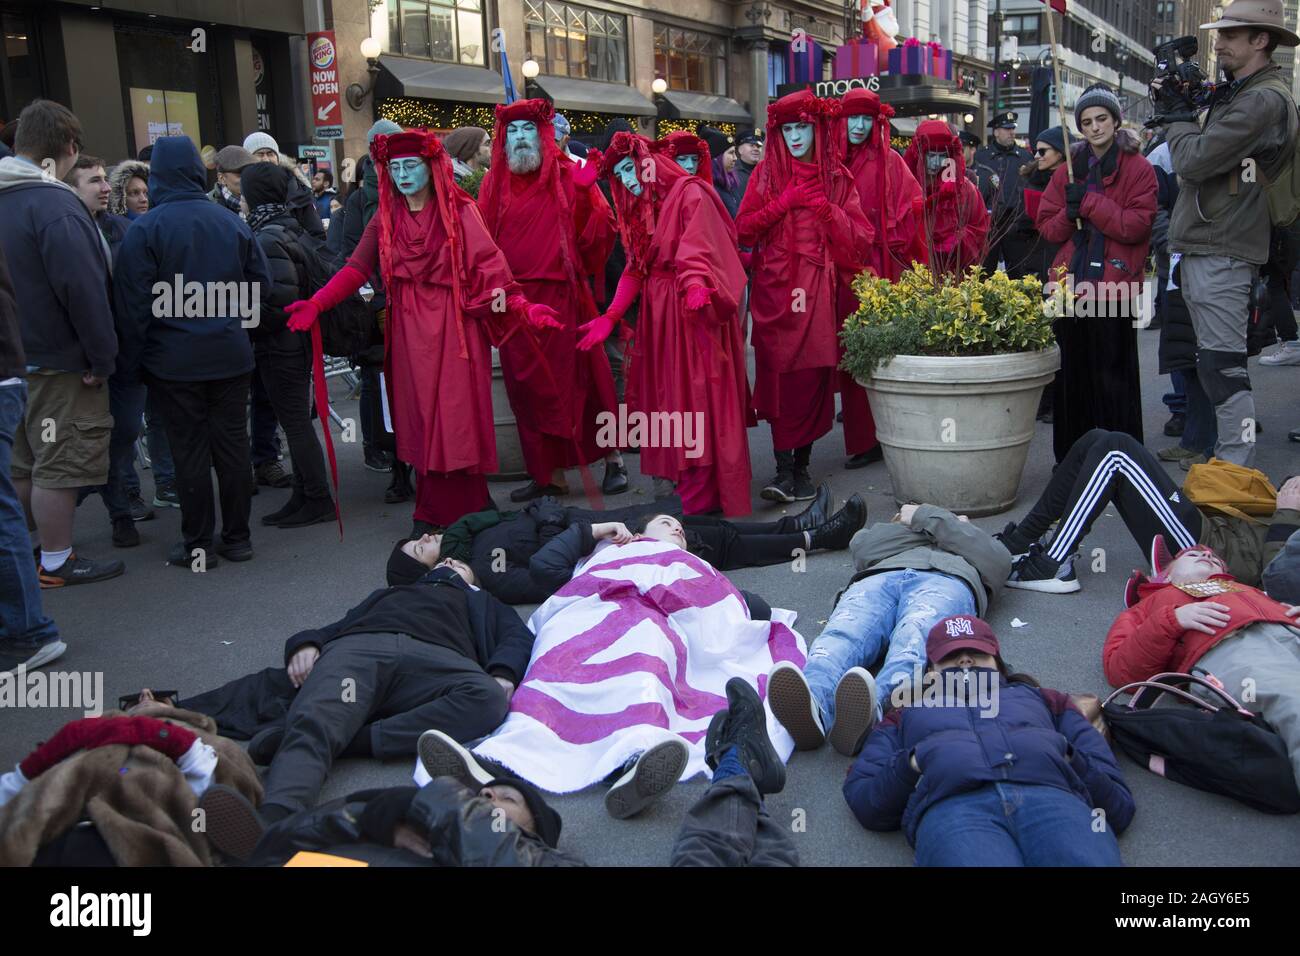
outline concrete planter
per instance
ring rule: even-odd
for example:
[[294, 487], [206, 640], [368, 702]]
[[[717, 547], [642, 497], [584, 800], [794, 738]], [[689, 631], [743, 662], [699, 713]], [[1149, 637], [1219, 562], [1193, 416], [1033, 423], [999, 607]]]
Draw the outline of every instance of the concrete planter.
[[1014, 503], [1034, 429], [1038, 403], [1044, 387], [1051, 382], [1060, 363], [1058, 347], [1038, 352], [980, 356], [899, 356], [880, 366], [870, 378], [857, 380], [867, 390], [895, 497], [900, 502], [930, 503], [973, 517], [1005, 512]]

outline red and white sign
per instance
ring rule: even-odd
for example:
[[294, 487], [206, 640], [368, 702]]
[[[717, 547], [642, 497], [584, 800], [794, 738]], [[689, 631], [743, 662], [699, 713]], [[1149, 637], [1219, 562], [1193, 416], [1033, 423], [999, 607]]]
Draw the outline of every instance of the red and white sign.
[[337, 48], [333, 31], [308, 33], [309, 51], [309, 75], [312, 98], [312, 111], [316, 137], [322, 139], [343, 139], [340, 99]]

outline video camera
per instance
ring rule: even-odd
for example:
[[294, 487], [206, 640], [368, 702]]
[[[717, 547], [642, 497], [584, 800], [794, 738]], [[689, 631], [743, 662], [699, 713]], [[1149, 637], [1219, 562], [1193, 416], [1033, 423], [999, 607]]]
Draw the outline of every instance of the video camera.
[[1198, 38], [1190, 35], [1172, 39], [1152, 47], [1156, 62], [1154, 77], [1164, 81], [1159, 91], [1152, 87], [1148, 94], [1157, 114], [1146, 125], [1159, 125], [1164, 118], [1171, 114], [1184, 115], [1208, 104], [1216, 86], [1193, 60], [1198, 51]]

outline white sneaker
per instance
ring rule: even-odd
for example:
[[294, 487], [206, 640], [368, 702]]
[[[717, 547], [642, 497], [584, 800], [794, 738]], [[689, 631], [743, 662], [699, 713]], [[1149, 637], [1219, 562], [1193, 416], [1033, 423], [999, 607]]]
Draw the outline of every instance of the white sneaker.
[[820, 748], [827, 739], [820, 711], [813, 699], [806, 678], [800, 669], [787, 660], [776, 664], [768, 675], [767, 696], [773, 715], [792, 736], [798, 750], [810, 750]]
[[1300, 341], [1291, 340], [1282, 343], [1276, 351], [1259, 357], [1259, 364], [1270, 366], [1300, 365]]
[[421, 764], [431, 778], [452, 777], [464, 786], [476, 793], [495, 777], [477, 761], [469, 750], [441, 731], [431, 729], [424, 732], [418, 740], [417, 749]]
[[830, 742], [836, 751], [845, 756], [855, 757], [861, 749], [866, 738], [876, 723], [877, 705], [877, 688], [873, 676], [863, 667], [853, 667], [846, 672], [837, 685], [835, 699], [835, 718], [829, 737]]

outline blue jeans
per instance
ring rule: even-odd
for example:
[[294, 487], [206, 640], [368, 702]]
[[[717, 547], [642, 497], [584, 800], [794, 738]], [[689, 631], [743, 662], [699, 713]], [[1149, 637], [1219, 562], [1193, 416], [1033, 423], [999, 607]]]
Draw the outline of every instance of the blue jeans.
[[143, 384], [123, 385], [110, 381], [110, 410], [114, 420], [110, 441], [109, 468], [108, 482], [100, 489], [111, 520], [121, 517], [130, 517], [130, 492], [139, 493], [139, 478], [135, 470], [136, 442], [140, 434], [146, 399], [146, 389]]
[[1100, 816], [1094, 823], [1093, 810], [1071, 792], [1051, 786], [990, 783], [975, 790], [949, 796], [927, 808], [916, 829], [915, 851], [917, 866], [1122, 866], [1122, 862], [1115, 834]]
[[906, 569], [877, 573], [852, 584], [841, 597], [821, 634], [812, 646], [804, 672], [827, 729], [833, 724], [835, 687], [852, 666], [870, 667], [884, 650], [886, 658], [876, 678], [879, 701], [887, 700], [892, 690], [925, 666], [925, 641], [932, 626], [947, 615], [976, 613], [972, 590], [960, 579], [937, 572]]
[[159, 408], [154, 389], [147, 389], [148, 395], [146, 402], [146, 423], [145, 434], [155, 489], [175, 485], [175, 468], [165, 431], [163, 414]]
[[1172, 391], [1164, 394], [1162, 400], [1171, 414], [1186, 414], [1188, 409], [1188, 397], [1185, 384], [1184, 370], [1177, 369], [1169, 373]]
[[5, 640], [40, 645], [58, 639], [59, 633], [53, 621], [44, 615], [39, 584], [25, 512], [11, 478], [12, 454], [16, 430], [22, 426], [28, 387], [23, 383], [0, 387], [0, 622]]
[[1218, 430], [1215, 409], [1201, 385], [1197, 369], [1183, 370], [1186, 399], [1186, 417], [1183, 436], [1180, 441], [1181, 447], [1211, 457], [1217, 441]]

